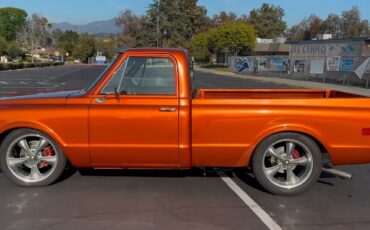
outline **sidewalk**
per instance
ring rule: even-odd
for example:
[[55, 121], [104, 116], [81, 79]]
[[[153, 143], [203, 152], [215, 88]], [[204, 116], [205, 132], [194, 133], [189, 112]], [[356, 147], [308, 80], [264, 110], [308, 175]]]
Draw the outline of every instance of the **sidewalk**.
[[355, 87], [339, 85], [321, 83], [317, 82], [313, 82], [301, 80], [297, 80], [282, 78], [272, 77], [268, 77], [252, 76], [243, 74], [239, 74], [225, 71], [214, 70], [210, 69], [202, 68], [198, 66], [194, 66], [194, 70], [198, 71], [226, 76], [244, 78], [251, 79], [264, 82], [269, 82], [294, 86], [307, 88], [320, 89], [330, 89], [338, 91], [346, 92], [370, 97], [370, 89]]

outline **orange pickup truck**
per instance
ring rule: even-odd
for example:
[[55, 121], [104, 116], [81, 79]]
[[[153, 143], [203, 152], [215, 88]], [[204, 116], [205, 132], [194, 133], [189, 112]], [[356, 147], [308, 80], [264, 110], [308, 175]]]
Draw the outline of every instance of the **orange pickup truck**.
[[0, 161], [3, 174], [20, 186], [44, 186], [55, 182], [62, 174], [68, 161], [76, 168], [117, 169], [127, 168], [136, 169], [186, 169], [194, 167], [251, 167], [259, 183], [269, 192], [282, 195], [294, 195], [307, 189], [316, 182], [322, 170], [343, 177], [351, 177], [345, 172], [333, 169], [331, 165], [370, 163], [370, 98], [331, 90], [292, 89], [270, 90], [193, 89], [187, 52], [180, 49], [129, 49], [122, 52], [118, 57], [89, 88], [78, 91], [69, 91], [0, 98]]

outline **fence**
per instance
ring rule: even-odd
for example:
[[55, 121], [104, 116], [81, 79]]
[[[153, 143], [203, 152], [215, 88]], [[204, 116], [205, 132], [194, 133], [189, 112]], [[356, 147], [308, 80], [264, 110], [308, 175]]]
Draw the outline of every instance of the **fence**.
[[270, 77], [277, 77], [293, 79], [346, 85], [361, 87], [370, 88], [370, 57], [358, 56], [337, 56], [311, 57], [307, 56], [303, 57], [275, 56], [246, 56], [242, 57], [228, 57], [228, 69], [233, 72], [250, 75]]

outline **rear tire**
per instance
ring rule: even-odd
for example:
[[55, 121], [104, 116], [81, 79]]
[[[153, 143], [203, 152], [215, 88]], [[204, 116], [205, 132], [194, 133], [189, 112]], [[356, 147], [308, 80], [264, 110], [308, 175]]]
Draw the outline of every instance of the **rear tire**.
[[18, 129], [13, 131], [5, 137], [0, 149], [0, 162], [1, 168], [5, 176], [17, 185], [25, 187], [36, 187], [49, 185], [55, 182], [62, 174], [66, 166], [67, 160], [62, 150], [52, 138], [41, 132], [31, 129]]
[[316, 182], [321, 174], [322, 158], [320, 150], [316, 143], [310, 138], [304, 135], [296, 133], [280, 133], [271, 136], [262, 141], [255, 150], [252, 162], [253, 171], [257, 180], [263, 188], [272, 193], [278, 195], [295, 195], [304, 192], [313, 186]]

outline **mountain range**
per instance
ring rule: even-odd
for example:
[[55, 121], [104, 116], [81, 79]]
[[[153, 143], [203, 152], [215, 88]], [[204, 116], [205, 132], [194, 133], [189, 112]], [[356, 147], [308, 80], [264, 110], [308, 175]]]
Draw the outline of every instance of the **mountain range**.
[[100, 34], [116, 34], [121, 30], [115, 24], [115, 19], [111, 19], [109, 20], [105, 20], [92, 22], [84, 25], [75, 25], [67, 22], [57, 23], [53, 23], [53, 29], [59, 29], [64, 32], [67, 30], [70, 30], [75, 31], [79, 33]]

